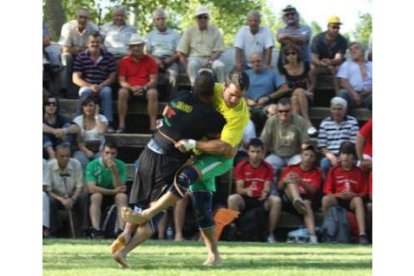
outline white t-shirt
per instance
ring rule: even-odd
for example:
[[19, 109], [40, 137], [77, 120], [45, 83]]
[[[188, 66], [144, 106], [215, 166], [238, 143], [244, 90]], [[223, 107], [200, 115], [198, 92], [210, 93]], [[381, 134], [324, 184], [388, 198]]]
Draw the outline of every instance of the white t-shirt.
[[[100, 141], [101, 143], [100, 148], [102, 148], [105, 141], [105, 138], [103, 134], [98, 133], [96, 125], [93, 129], [87, 130], [84, 129], [84, 120], [83, 122], [84, 117], [83, 115], [79, 115], [73, 119], [73, 122], [77, 124], [80, 127], [81, 131], [80, 136], [81, 134], [81, 140], [86, 143], [86, 142], [95, 141]], [[103, 115], [99, 114], [99, 117], [101, 121], [107, 125], [108, 125], [108, 121], [106, 117]]]

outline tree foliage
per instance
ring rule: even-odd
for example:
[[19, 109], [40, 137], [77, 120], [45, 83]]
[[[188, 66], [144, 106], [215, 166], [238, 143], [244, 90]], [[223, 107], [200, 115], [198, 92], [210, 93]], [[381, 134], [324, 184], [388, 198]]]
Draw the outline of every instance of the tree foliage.
[[363, 13], [365, 14], [360, 14], [360, 19], [357, 25], [356, 30], [353, 34], [356, 40], [366, 46], [368, 45], [369, 38], [372, 32], [372, 15], [368, 13]]

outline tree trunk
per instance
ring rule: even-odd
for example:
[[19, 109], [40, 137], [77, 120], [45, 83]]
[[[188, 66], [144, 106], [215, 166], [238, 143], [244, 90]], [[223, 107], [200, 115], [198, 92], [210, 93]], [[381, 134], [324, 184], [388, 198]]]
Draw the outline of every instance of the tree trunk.
[[53, 41], [57, 41], [59, 38], [61, 30], [62, 25], [66, 22], [66, 18], [62, 4], [63, 1], [59, 0], [45, 0], [45, 19], [49, 28], [49, 32], [53, 40]]

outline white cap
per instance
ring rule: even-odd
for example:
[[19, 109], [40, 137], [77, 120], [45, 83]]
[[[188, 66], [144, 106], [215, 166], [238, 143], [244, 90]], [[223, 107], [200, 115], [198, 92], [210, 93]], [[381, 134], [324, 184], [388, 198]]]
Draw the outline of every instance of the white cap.
[[195, 16], [200, 16], [198, 15], [207, 14], [210, 18], [210, 14], [209, 11], [206, 7], [202, 6], [201, 6], [197, 8], [195, 14]]
[[138, 34], [132, 34], [129, 40], [128, 45], [134, 45], [146, 43], [146, 40]]

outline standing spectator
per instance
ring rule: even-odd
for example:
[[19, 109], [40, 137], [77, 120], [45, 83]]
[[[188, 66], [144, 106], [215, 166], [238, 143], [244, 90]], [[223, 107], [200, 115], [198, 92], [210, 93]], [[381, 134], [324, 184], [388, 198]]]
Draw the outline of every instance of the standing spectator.
[[83, 181], [83, 171], [80, 163], [76, 159], [70, 158], [70, 149], [68, 145], [64, 144], [59, 144], [56, 148], [56, 159], [52, 160], [48, 162], [44, 179], [44, 184], [47, 188], [50, 199], [50, 232], [52, 235], [56, 235], [58, 228], [58, 210], [66, 209], [71, 212], [74, 210], [77, 215], [78, 221], [77, 226], [81, 221], [81, 229], [86, 230], [88, 226], [87, 206], [88, 202], [88, 195], [82, 192], [84, 186]]
[[312, 145], [304, 145], [302, 152], [302, 160], [300, 164], [296, 165], [288, 165], [283, 171], [279, 183], [279, 187], [282, 191], [283, 210], [303, 216], [304, 222], [308, 230], [310, 237], [309, 242], [313, 244], [317, 244], [317, 238], [315, 232], [315, 220], [312, 205], [315, 194], [319, 191], [322, 180], [322, 173], [320, 169], [316, 167], [317, 151]]
[[344, 208], [355, 213], [359, 231], [359, 244], [368, 244], [365, 226], [365, 212], [363, 198], [368, 194], [368, 189], [367, 180], [362, 170], [353, 164], [356, 155], [355, 146], [352, 142], [346, 141], [341, 144], [340, 153], [340, 163], [330, 169], [324, 185], [323, 191], [325, 195], [322, 200], [322, 212], [325, 217], [329, 208], [332, 206], [339, 205]]
[[250, 57], [250, 62], [252, 65], [252, 69], [247, 70], [246, 72], [250, 80], [250, 85], [245, 96], [246, 102], [249, 107], [252, 119], [256, 127], [257, 133], [260, 133], [267, 118], [264, 109], [267, 105], [274, 103], [280, 98], [284, 96], [288, 93], [288, 87], [283, 77], [276, 71], [264, 66], [262, 55], [261, 53], [252, 53]]
[[369, 173], [372, 168], [372, 160], [373, 156], [372, 147], [372, 127], [373, 125], [371, 117], [362, 127], [359, 131], [356, 137], [356, 150], [358, 161], [358, 165], [364, 172]]
[[247, 15], [247, 26], [242, 26], [237, 33], [236, 38], [234, 43], [235, 51], [235, 58], [236, 62], [235, 69], [239, 71], [247, 69], [252, 67], [249, 61], [250, 55], [255, 52], [261, 53], [263, 55], [259, 56], [263, 59], [265, 67], [271, 67], [272, 55], [272, 51], [274, 46], [274, 42], [272, 34], [270, 29], [266, 26], [260, 26], [261, 20], [261, 15], [258, 11], [254, 10], [250, 10]]
[[55, 158], [55, 147], [62, 142], [66, 142], [70, 146], [73, 139], [72, 135], [79, 132], [79, 128], [73, 123], [69, 121], [69, 120], [58, 114], [59, 110], [59, 101], [57, 97], [53, 96], [48, 96], [43, 103], [43, 157], [50, 160]]
[[181, 63], [187, 68], [187, 72], [192, 86], [193, 85], [198, 71], [202, 68], [209, 68], [213, 70], [218, 82], [222, 83], [225, 79], [224, 63], [218, 59], [224, 49], [224, 44], [223, 37], [218, 28], [209, 24], [210, 13], [206, 7], [198, 7], [195, 14], [197, 25], [191, 27], [184, 31], [184, 33], [176, 49], [179, 55]]
[[[73, 69], [73, 82], [80, 87], [79, 91], [80, 99], [80, 104], [84, 98], [90, 95], [94, 95], [96, 97], [101, 99], [101, 102], [103, 113], [109, 122], [108, 127], [108, 132], [114, 132], [110, 124], [113, 120], [112, 99], [112, 91], [110, 86], [116, 81], [116, 68], [114, 59], [112, 54], [101, 49], [101, 38], [99, 33], [94, 33], [89, 36], [87, 47], [88, 46], [87, 50], [80, 53], [76, 58]], [[78, 113], [80, 113], [80, 105], [79, 103]]]
[[121, 87], [118, 92], [118, 112], [119, 124], [117, 132], [120, 133], [125, 132], [125, 122], [128, 106], [128, 100], [130, 96], [147, 99], [147, 107], [150, 123], [149, 129], [153, 132], [156, 128], [156, 122], [158, 110], [158, 93], [156, 88], [157, 84], [157, 77], [158, 71], [156, 63], [154, 59], [144, 53], [145, 40], [137, 34], [131, 36], [129, 43], [130, 54], [121, 60], [119, 66], [119, 83]]
[[249, 142], [248, 149], [248, 160], [241, 161], [236, 167], [235, 180], [236, 178], [236, 194], [229, 195], [228, 202], [228, 207], [233, 210], [243, 212], [260, 206], [269, 212], [269, 234], [267, 239], [270, 244], [275, 242], [274, 232], [280, 215], [281, 207], [281, 198], [277, 195], [271, 195], [272, 183], [274, 177], [271, 165], [264, 160], [265, 151], [263, 142], [259, 138], [254, 138]]
[[102, 26], [101, 30], [101, 34], [103, 38], [103, 43], [109, 53], [110, 52], [113, 56], [117, 61], [128, 53], [128, 49], [127, 45], [132, 34], [136, 34], [137, 30], [131, 25], [127, 23], [127, 9], [122, 6], [115, 6], [112, 11], [112, 21]]
[[260, 138], [269, 150], [270, 154], [264, 160], [271, 164], [276, 178], [285, 165], [294, 165], [301, 162], [301, 146], [310, 139], [306, 131], [306, 124], [303, 118], [296, 114], [292, 114], [292, 108], [289, 99], [283, 98], [276, 104], [277, 112], [276, 116], [273, 116], [268, 119], [261, 134]]
[[89, 10], [82, 8], [76, 9], [76, 19], [68, 22], [63, 25], [61, 31], [59, 42], [61, 46], [61, 54], [60, 59], [62, 67], [61, 76], [61, 80], [62, 92], [65, 93], [69, 90], [71, 83], [73, 62], [77, 55], [83, 51], [87, 48], [88, 37], [93, 33], [99, 30], [97, 26], [89, 21]]
[[311, 83], [310, 73], [311, 69], [310, 63], [302, 60], [300, 56], [300, 49], [294, 44], [289, 43], [284, 46], [281, 52], [285, 57], [286, 63], [279, 69], [281, 74], [286, 78], [286, 81], [289, 88], [289, 92], [292, 96], [291, 97], [293, 112], [302, 116], [306, 121], [308, 128], [308, 135], [315, 135], [317, 131], [313, 126], [309, 116], [309, 102], [308, 98], [313, 98], [314, 83]]
[[147, 52], [153, 57], [157, 64], [159, 72], [163, 72], [167, 73], [169, 83], [171, 87], [169, 95], [170, 97], [176, 92], [177, 86], [177, 79], [179, 71], [178, 60], [178, 55], [175, 51], [178, 45], [181, 36], [175, 31], [169, 28], [166, 23], [167, 21], [167, 13], [162, 9], [158, 9], [153, 12], [153, 18], [154, 30], [153, 30], [147, 34]]
[[[327, 30], [316, 35], [312, 40], [311, 46], [312, 54], [312, 63], [315, 67], [312, 77], [312, 82], [316, 82], [317, 75], [322, 74], [326, 74], [336, 76], [338, 68], [345, 59], [345, 55], [347, 48], [347, 39], [339, 33], [341, 22], [340, 18], [337, 16], [331, 16], [328, 20]], [[334, 83], [335, 90], [338, 91], [338, 83], [335, 78]]]
[[343, 98], [337, 97], [331, 98], [330, 107], [330, 111], [331, 115], [322, 121], [319, 128], [318, 141], [318, 147], [324, 157], [322, 158], [320, 164], [325, 177], [330, 167], [338, 164], [339, 149], [342, 142], [347, 141], [355, 142], [359, 128], [357, 120], [353, 117], [346, 115], [347, 107], [347, 103]]
[[[311, 28], [307, 25], [300, 25], [299, 20], [300, 16], [295, 7], [289, 5], [283, 9], [283, 20], [285, 24], [286, 24], [284, 28], [278, 29], [276, 36], [277, 41], [284, 47], [286, 43], [292, 43], [298, 45], [300, 52], [301, 56], [304, 61], [311, 62], [311, 53], [309, 44], [311, 36]], [[279, 55], [277, 63], [278, 67], [284, 63], [283, 55]]]
[[340, 79], [340, 88], [341, 86], [340, 96], [346, 99], [350, 108], [357, 107], [363, 107], [372, 109], [372, 62], [365, 60], [363, 45], [358, 42], [353, 42], [349, 44], [350, 58], [341, 65], [336, 76]]
[[117, 219], [119, 229], [119, 233], [123, 231], [125, 223], [120, 216], [121, 208], [128, 206], [127, 202], [126, 187], [125, 183], [126, 179], [126, 166], [124, 162], [116, 158], [117, 156], [117, 148], [114, 142], [110, 141], [107, 141], [103, 148], [101, 157], [97, 158], [90, 162], [88, 164], [86, 168], [86, 181], [90, 194], [90, 209], [89, 209], [92, 227], [92, 238], [102, 238], [103, 234], [100, 228], [101, 222], [101, 208], [103, 209], [115, 201], [118, 210]]
[[106, 132], [108, 125], [108, 121], [104, 115], [99, 114], [99, 105], [95, 101], [94, 97], [92, 95], [85, 98], [81, 103], [82, 107], [82, 115], [75, 117], [73, 121], [80, 129], [77, 139], [78, 150], [74, 152], [74, 157], [82, 164], [82, 168], [85, 168], [90, 159], [99, 157], [105, 141], [104, 133]]

